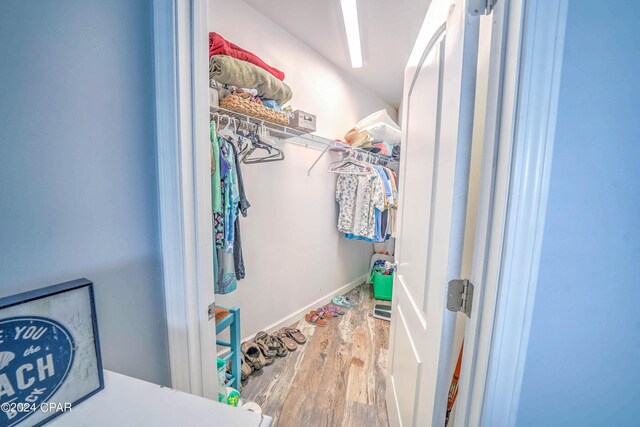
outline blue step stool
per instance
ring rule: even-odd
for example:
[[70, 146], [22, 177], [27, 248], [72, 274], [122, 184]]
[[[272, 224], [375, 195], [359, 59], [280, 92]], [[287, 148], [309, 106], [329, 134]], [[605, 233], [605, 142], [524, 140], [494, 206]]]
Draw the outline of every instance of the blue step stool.
[[232, 387], [239, 391], [241, 386], [241, 351], [240, 347], [241, 343], [240, 330], [240, 310], [238, 307], [226, 308], [218, 306], [216, 312], [220, 309], [228, 311], [230, 313], [220, 319], [216, 319], [216, 335], [218, 335], [223, 331], [228, 328], [230, 329], [230, 342], [219, 339], [216, 339], [216, 344], [220, 346], [229, 347], [230, 351], [222, 358], [226, 361], [231, 361], [231, 374], [227, 373], [227, 386]]

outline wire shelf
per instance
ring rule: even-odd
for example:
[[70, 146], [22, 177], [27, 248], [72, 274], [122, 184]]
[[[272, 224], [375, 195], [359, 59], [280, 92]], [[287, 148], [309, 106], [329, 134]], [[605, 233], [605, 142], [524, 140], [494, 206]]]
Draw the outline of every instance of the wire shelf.
[[[211, 115], [227, 116], [237, 120], [239, 124], [262, 125], [269, 133], [271, 137], [282, 139], [295, 144], [307, 146], [314, 146], [317, 148], [324, 148], [322, 153], [310, 168], [309, 173], [320, 159], [327, 151], [354, 152], [376, 159], [381, 162], [386, 163], [392, 161], [392, 157], [376, 153], [372, 153], [366, 150], [359, 148], [355, 148], [343, 142], [329, 139], [303, 131], [269, 121], [264, 119], [233, 111], [217, 106], [211, 106], [210, 111]], [[304, 144], [299, 142], [298, 143], [297, 139], [305, 140]]]
[[220, 107], [211, 106], [210, 108], [211, 112], [232, 117], [241, 122], [264, 126], [269, 132], [271, 136], [283, 139], [291, 138], [306, 135], [310, 135], [310, 133], [276, 123], [257, 117], [237, 112]]

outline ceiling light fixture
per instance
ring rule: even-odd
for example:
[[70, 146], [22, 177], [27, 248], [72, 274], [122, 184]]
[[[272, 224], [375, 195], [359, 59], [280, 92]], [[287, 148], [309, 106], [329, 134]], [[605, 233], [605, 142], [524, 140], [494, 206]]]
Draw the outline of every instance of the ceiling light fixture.
[[363, 66], [362, 56], [360, 35], [356, 0], [341, 0], [341, 5], [347, 38], [352, 68], [359, 68]]

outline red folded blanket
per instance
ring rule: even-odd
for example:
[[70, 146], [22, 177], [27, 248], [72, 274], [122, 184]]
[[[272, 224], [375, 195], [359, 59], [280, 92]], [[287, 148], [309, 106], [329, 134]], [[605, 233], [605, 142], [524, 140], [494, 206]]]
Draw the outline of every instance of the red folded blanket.
[[218, 55], [227, 55], [237, 59], [246, 61], [264, 69], [280, 80], [284, 80], [284, 73], [281, 71], [267, 64], [256, 55], [226, 40], [220, 35], [214, 32], [209, 32], [209, 44], [210, 48], [209, 52], [209, 56]]

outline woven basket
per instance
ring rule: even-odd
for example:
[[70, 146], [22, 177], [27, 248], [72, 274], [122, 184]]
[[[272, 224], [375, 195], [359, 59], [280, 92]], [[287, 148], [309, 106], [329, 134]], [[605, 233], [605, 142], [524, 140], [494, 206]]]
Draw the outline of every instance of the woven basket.
[[233, 111], [259, 118], [285, 126], [289, 126], [289, 116], [285, 113], [274, 110], [263, 106], [257, 103], [241, 97], [237, 95], [229, 95], [220, 101], [220, 107]]

